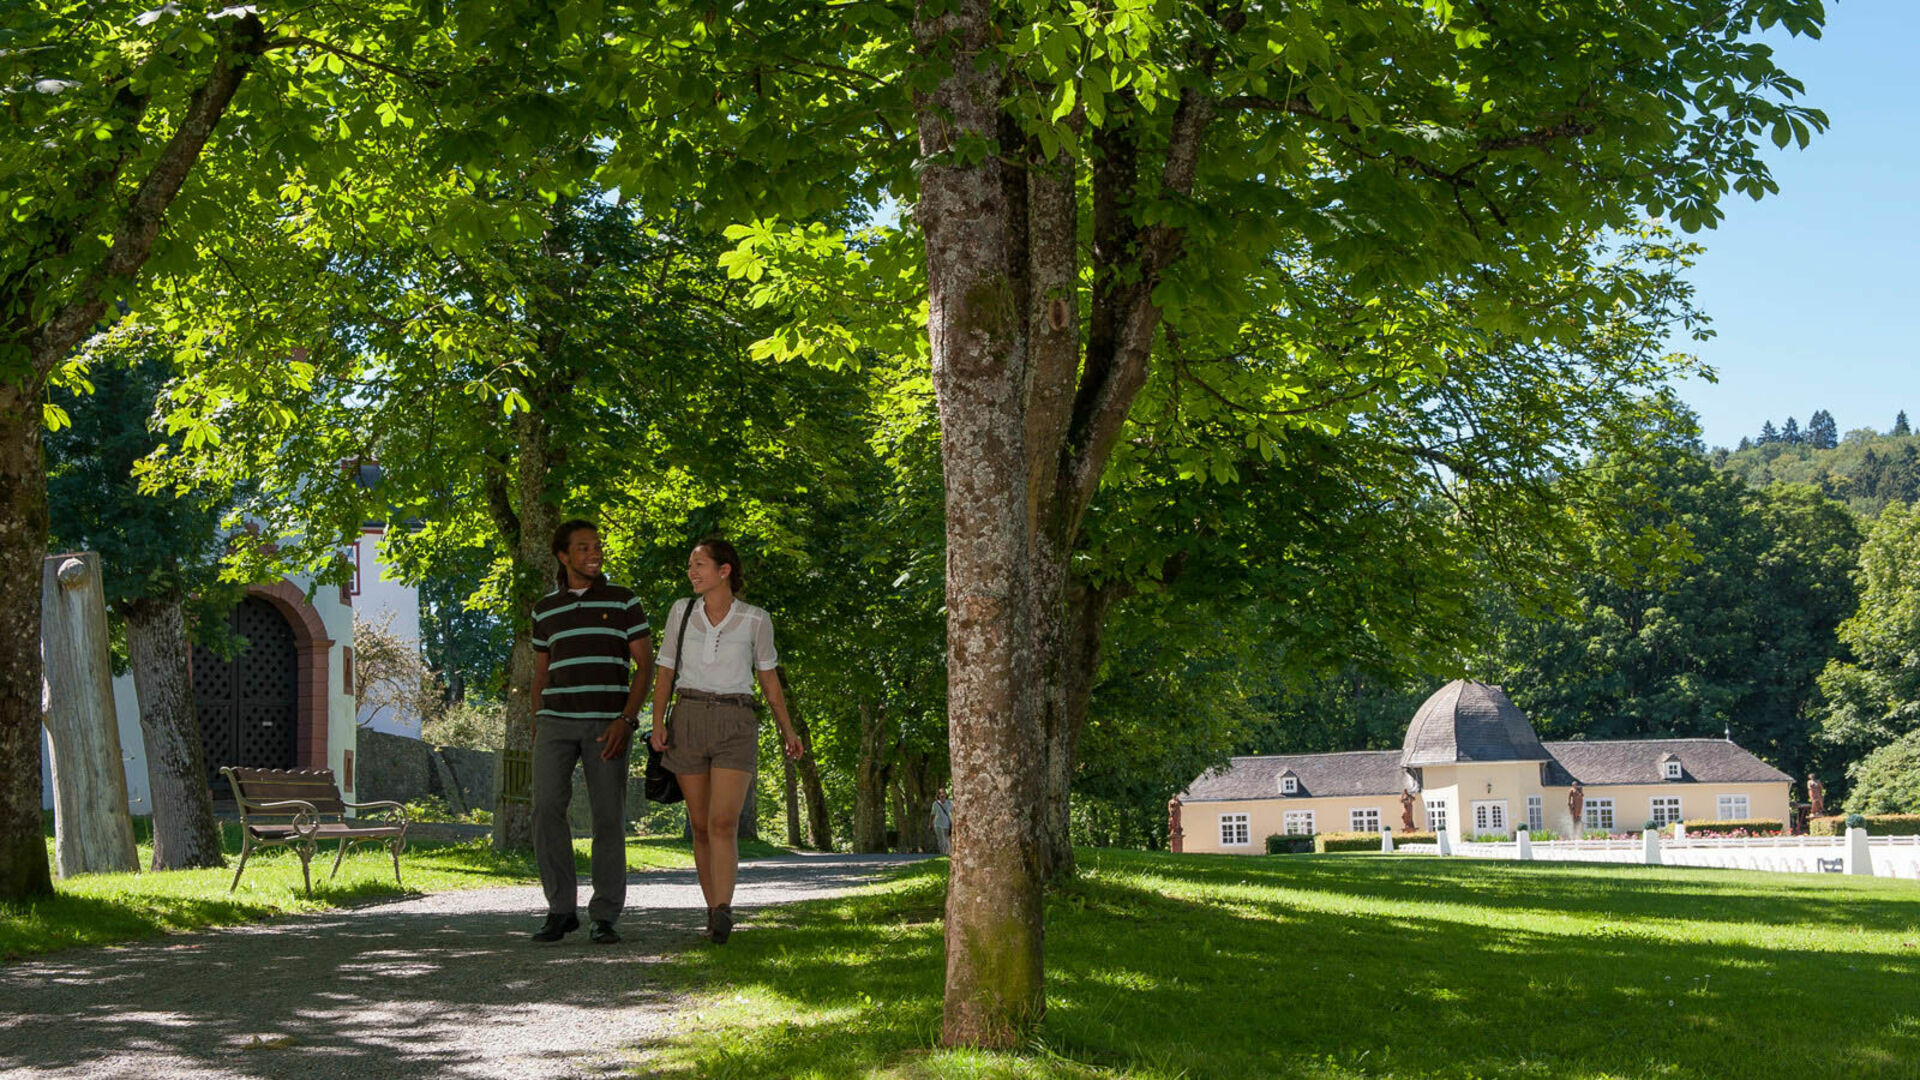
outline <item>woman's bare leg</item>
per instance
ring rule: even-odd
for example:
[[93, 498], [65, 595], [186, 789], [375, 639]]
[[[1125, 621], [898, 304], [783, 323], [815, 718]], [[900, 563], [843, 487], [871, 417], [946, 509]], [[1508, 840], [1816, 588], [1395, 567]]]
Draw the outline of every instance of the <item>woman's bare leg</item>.
[[692, 843], [697, 875], [705, 900], [706, 907], [711, 909], [717, 902], [712, 882], [711, 860], [708, 849], [710, 792], [712, 788], [709, 774], [676, 774], [683, 794], [692, 834]]
[[[706, 847], [707, 861], [702, 870], [702, 880], [707, 892], [709, 907], [730, 904], [734, 894], [738, 865], [738, 826], [745, 799], [753, 779], [753, 772], [715, 768], [709, 774], [705, 801]], [[696, 853], [701, 848], [696, 830]]]

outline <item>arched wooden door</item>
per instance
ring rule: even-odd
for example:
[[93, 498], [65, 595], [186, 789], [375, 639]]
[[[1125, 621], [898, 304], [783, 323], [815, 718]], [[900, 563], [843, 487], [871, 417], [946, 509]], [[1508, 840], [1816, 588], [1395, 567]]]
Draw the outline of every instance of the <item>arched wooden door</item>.
[[226, 785], [218, 770], [223, 766], [295, 768], [297, 761], [298, 688], [294, 631], [272, 603], [250, 596], [237, 606], [230, 617], [232, 632], [248, 641], [245, 649], [229, 662], [199, 644], [193, 648], [193, 693], [209, 778], [216, 792], [224, 795]]

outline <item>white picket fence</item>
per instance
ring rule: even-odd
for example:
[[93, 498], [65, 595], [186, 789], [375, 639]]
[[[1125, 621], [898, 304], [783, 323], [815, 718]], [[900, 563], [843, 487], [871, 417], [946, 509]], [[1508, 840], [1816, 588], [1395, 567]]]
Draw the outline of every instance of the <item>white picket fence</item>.
[[[1548, 841], [1463, 842], [1446, 853], [1459, 857], [1539, 861], [1652, 864], [1799, 873], [1853, 873], [1920, 881], [1920, 836], [1870, 837], [1855, 829], [1846, 837], [1775, 837], [1739, 838], [1700, 836], [1676, 840], [1651, 834], [1639, 838]], [[1413, 854], [1442, 854], [1439, 843], [1395, 844], [1396, 851]]]

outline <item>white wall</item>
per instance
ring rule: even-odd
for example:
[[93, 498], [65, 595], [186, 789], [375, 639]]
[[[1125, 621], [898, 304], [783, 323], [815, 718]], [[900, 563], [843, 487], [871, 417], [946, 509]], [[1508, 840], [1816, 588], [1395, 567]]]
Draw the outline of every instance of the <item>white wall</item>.
[[[377, 527], [365, 527], [358, 542], [359, 567], [359, 593], [353, 597], [353, 614], [362, 625], [379, 626], [386, 623], [390, 631], [400, 639], [418, 644], [420, 637], [419, 600], [417, 590], [398, 581], [381, 558], [380, 546], [385, 530]], [[379, 717], [369, 720], [370, 709], [360, 711], [357, 719], [373, 730], [416, 738], [420, 736], [421, 718], [411, 712], [397, 713], [391, 709], [382, 710]], [[351, 645], [351, 635], [335, 639], [343, 645]]]
[[[328, 766], [345, 781], [345, 752], [356, 749], [357, 724], [355, 696], [344, 689], [345, 649], [351, 645], [356, 610], [341, 601], [337, 587], [327, 586], [312, 592], [309, 598], [333, 644], [328, 651]], [[151, 813], [150, 790], [143, 738], [140, 731], [137, 695], [130, 673], [113, 679], [116, 711], [131, 813], [138, 815]], [[42, 780], [44, 809], [53, 808], [50, 761], [50, 743], [43, 729]], [[418, 638], [417, 602], [413, 609], [412, 634]], [[310, 587], [310, 579], [289, 579], [302, 590]], [[413, 733], [417, 736], [418, 722], [416, 718]]]

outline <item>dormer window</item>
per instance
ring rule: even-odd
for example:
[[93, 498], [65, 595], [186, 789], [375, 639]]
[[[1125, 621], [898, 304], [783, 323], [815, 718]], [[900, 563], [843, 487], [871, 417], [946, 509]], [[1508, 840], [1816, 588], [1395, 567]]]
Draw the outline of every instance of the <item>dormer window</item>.
[[1280, 782], [1281, 795], [1295, 795], [1299, 793], [1299, 782], [1297, 776], [1290, 772], [1282, 775]]
[[1679, 780], [1683, 778], [1681, 761], [1670, 755], [1662, 760], [1663, 779], [1668, 780]]

